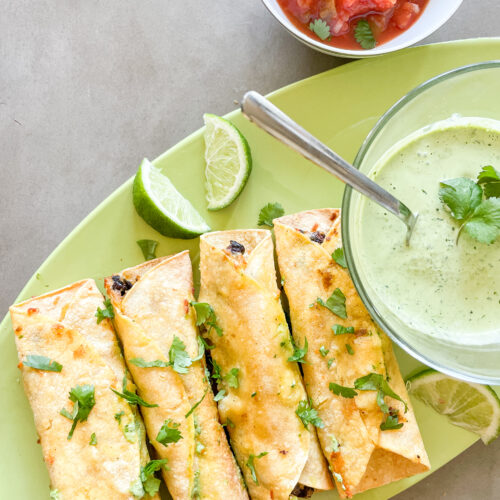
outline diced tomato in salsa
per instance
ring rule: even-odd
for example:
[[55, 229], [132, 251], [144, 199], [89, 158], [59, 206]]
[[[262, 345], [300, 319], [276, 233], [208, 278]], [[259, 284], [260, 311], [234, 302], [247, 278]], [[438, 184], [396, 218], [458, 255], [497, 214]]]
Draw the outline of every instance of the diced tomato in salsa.
[[429, 0], [278, 0], [283, 10], [296, 27], [314, 38], [318, 37], [309, 26], [318, 20], [324, 21], [329, 27], [330, 37], [321, 40], [325, 43], [342, 48], [357, 50], [361, 48], [355, 37], [355, 31], [357, 23], [361, 19], [368, 21], [377, 45], [387, 42], [407, 29], [416, 21], [427, 4]]

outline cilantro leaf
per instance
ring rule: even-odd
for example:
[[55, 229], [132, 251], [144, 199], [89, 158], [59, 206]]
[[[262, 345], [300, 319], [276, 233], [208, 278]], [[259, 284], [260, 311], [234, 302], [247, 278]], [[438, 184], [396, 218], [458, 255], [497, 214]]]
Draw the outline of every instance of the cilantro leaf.
[[310, 423], [316, 427], [323, 428], [324, 424], [321, 418], [318, 417], [317, 410], [312, 407], [312, 403], [311, 399], [300, 401], [299, 405], [295, 412], [302, 422], [305, 428], [308, 430], [308, 424]]
[[114, 312], [113, 307], [109, 298], [104, 300], [104, 304], [105, 308], [103, 309], [102, 309], [98, 307], [95, 315], [97, 319], [97, 324], [99, 324], [106, 318], [113, 319], [114, 317]]
[[157, 435], [156, 440], [160, 443], [167, 447], [171, 443], [176, 443], [184, 437], [182, 435], [178, 428], [180, 424], [172, 421], [171, 419], [166, 419], [162, 425]]
[[143, 468], [141, 465], [140, 479], [142, 483], [144, 490], [148, 495], [152, 497], [158, 493], [160, 486], [161, 481], [156, 477], [155, 478], [155, 473], [163, 468], [169, 471], [169, 467], [167, 466], [168, 460], [166, 459], [158, 459], [149, 461]]
[[250, 469], [252, 479], [254, 480], [255, 484], [259, 484], [256, 473], [254, 465], [254, 461], [255, 459], [259, 459], [268, 454], [268, 452], [262, 452], [258, 455], [250, 454], [248, 460], [245, 465]]
[[150, 361], [146, 361], [142, 358], [138, 357], [139, 358], [132, 358], [128, 361], [136, 366], [143, 368], [150, 368], [167, 367], [171, 366], [171, 364], [162, 360], [157, 359], [157, 360]]
[[223, 378], [227, 383], [229, 387], [236, 388], [240, 387], [239, 386], [239, 378], [238, 380], [240, 370], [238, 369], [240, 368], [232, 368]]
[[345, 327], [339, 324], [332, 325], [332, 329], [335, 335], [350, 334], [354, 334], [355, 332], [354, 327]]
[[477, 184], [481, 185], [485, 194], [486, 198], [496, 197], [500, 197], [500, 172], [490, 165], [491, 166], [484, 166], [478, 176]]
[[200, 475], [200, 471], [196, 470], [194, 474], [193, 486], [191, 492], [191, 499], [196, 500], [201, 500], [201, 488]]
[[[389, 416], [395, 412], [390, 409], [384, 400], [386, 395], [403, 403], [405, 407], [405, 413], [408, 409], [407, 403], [391, 389], [387, 381], [382, 374], [374, 373], [372, 372], [365, 376], [355, 379], [354, 386], [357, 390], [364, 391], [372, 390], [377, 392], [376, 400], [378, 405], [383, 413]], [[386, 421], [387, 425], [394, 425], [394, 422], [387, 423], [387, 419]]]
[[226, 390], [222, 389], [221, 391], [220, 389], [216, 395], [215, 394], [214, 401], [217, 402], [221, 400], [225, 397], [226, 393]]
[[142, 252], [145, 259], [145, 260], [149, 260], [157, 258], [156, 257], [156, 249], [158, 245], [158, 241], [146, 239], [141, 239], [136, 242], [141, 249]]
[[335, 262], [339, 265], [344, 268], [347, 268], [347, 265], [343, 249], [342, 247], [338, 247], [332, 254], [332, 257]]
[[212, 373], [211, 377], [215, 380], [221, 380], [222, 378], [220, 364], [219, 366], [213, 357], [212, 358]]
[[352, 388], [347, 387], [331, 382], [329, 384], [329, 390], [333, 392], [334, 394], [347, 398], [351, 398], [355, 397], [358, 393]]
[[322, 345], [319, 349], [320, 354], [324, 357], [326, 357], [329, 352], [329, 349], [327, 349], [323, 346]]
[[222, 328], [218, 325], [216, 315], [212, 307], [208, 303], [204, 303], [193, 301], [191, 301], [190, 304], [195, 310], [197, 318], [196, 321], [196, 325], [199, 326], [203, 325], [207, 330], [209, 334], [213, 327], [214, 328], [218, 336], [222, 336], [223, 334]]
[[290, 362], [306, 363], [305, 359], [304, 359], [308, 351], [308, 342], [306, 336], [304, 339], [304, 347], [302, 348], [298, 347], [292, 339], [292, 345], [294, 350], [292, 356], [289, 357], [288, 360]]
[[489, 199], [482, 201], [480, 205], [476, 208], [471, 216], [463, 226], [466, 232], [472, 237], [482, 243], [490, 244], [494, 242], [500, 233], [500, 198], [489, 198]]
[[360, 44], [362, 48], [367, 50], [372, 49], [376, 46], [376, 41], [372, 30], [370, 25], [367, 20], [361, 19], [357, 24], [354, 30], [354, 34], [356, 41]]
[[92, 433], [91, 436], [89, 443], [89, 445], [94, 446], [98, 445], [97, 444], [97, 438], [95, 433]]
[[334, 358], [330, 358], [327, 362], [327, 367], [330, 368], [331, 368], [332, 364], [333, 364]]
[[69, 413], [64, 407], [59, 413], [74, 422], [66, 439], [71, 440], [74, 431], [78, 422], [86, 421], [90, 412], [95, 404], [95, 389], [94, 385], [83, 384], [82, 386], [78, 385], [72, 388], [69, 394], [69, 398], [74, 404], [72, 413]]
[[[194, 358], [192, 358], [192, 362], [195, 362], [200, 360], [204, 357], [206, 342], [202, 337], [198, 335], [197, 337], [198, 349], [198, 355]], [[208, 347], [209, 349], [212, 347]]]
[[119, 412], [115, 414], [114, 413], [114, 418], [119, 422], [117, 423], [121, 423], [121, 420], [122, 416], [126, 413], [123, 410]]
[[[126, 400], [129, 404], [134, 405], [139, 405], [145, 407], [158, 407], [158, 404], [152, 404], [148, 403], [135, 393], [127, 389], [127, 380], [125, 376], [123, 379], [123, 392], [121, 393], [112, 388], [109, 389], [113, 392], [118, 396]], [[115, 417], [116, 419], [116, 414]]]
[[205, 397], [208, 391], [208, 388], [207, 388], [204, 393], [200, 400], [194, 404], [185, 416], [185, 418], [188, 418], [200, 404], [201, 404]]
[[461, 222], [471, 216], [475, 209], [482, 202], [482, 190], [472, 179], [464, 178], [448, 179], [440, 183], [439, 198], [450, 210], [452, 217]]
[[61, 372], [63, 366], [56, 361], [44, 356], [40, 355], [32, 355], [27, 355], [27, 360], [23, 361], [23, 365], [36, 369], [46, 371]]
[[183, 374], [188, 372], [188, 368], [192, 363], [191, 359], [189, 355], [186, 350], [186, 346], [185, 345], [180, 338], [174, 335], [173, 341], [169, 350], [169, 357], [170, 363], [174, 370], [179, 373]]
[[330, 28], [329, 26], [324, 20], [320, 19], [315, 20], [309, 24], [309, 29], [317, 35], [321, 40], [325, 40], [329, 37], [331, 36]]
[[346, 343], [345, 346], [348, 353], [348, 354], [353, 355], [354, 355], [354, 351], [351, 345]]
[[385, 421], [380, 424], [380, 429], [383, 430], [388, 430], [399, 429], [403, 427], [403, 422], [400, 423], [399, 420], [398, 415], [399, 417], [399, 413], [398, 411], [394, 411], [394, 412], [389, 411]]
[[327, 299], [326, 304], [322, 299], [318, 297], [316, 301], [317, 303], [326, 308], [336, 315], [344, 319], [348, 318], [347, 317], [346, 306], [346, 298], [340, 289], [336, 288], [329, 298]]
[[258, 221], [258, 226], [265, 225], [273, 227], [273, 219], [278, 218], [284, 215], [285, 211], [280, 203], [268, 203], [261, 209], [259, 214]]

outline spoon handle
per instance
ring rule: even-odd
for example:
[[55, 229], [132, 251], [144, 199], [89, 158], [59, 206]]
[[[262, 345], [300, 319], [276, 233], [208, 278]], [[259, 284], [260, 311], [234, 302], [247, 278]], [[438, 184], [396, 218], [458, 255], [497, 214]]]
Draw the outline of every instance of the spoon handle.
[[245, 94], [241, 103], [241, 110], [246, 117], [273, 136], [303, 156], [324, 169], [400, 218], [409, 227], [408, 218], [412, 215], [410, 210], [402, 203], [388, 192], [362, 173], [295, 122], [289, 117], [260, 94], [254, 91], [250, 91]]

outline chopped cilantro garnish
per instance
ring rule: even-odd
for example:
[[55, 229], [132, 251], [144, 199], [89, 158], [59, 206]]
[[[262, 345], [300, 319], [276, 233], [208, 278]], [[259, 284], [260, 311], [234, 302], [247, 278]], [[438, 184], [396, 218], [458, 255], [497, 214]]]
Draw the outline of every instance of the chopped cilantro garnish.
[[360, 44], [363, 49], [373, 49], [376, 45], [376, 41], [372, 30], [370, 25], [367, 20], [361, 19], [357, 24], [354, 30], [354, 34], [356, 41]]
[[69, 441], [71, 439], [78, 422], [86, 421], [90, 412], [95, 404], [95, 386], [86, 384], [82, 386], [78, 385], [70, 389], [69, 398], [74, 404], [72, 413], [69, 413], [64, 407], [60, 412], [60, 414], [73, 421], [73, 423], [67, 438]]
[[439, 196], [442, 202], [449, 208], [451, 216], [461, 224], [456, 238], [457, 244], [463, 229], [473, 238], [480, 242], [489, 244], [493, 243], [500, 233], [500, 198], [493, 197], [483, 200], [483, 191], [480, 185], [475, 183], [472, 179], [466, 178], [457, 178], [444, 181], [440, 183]]
[[191, 359], [189, 355], [186, 351], [186, 347], [180, 338], [174, 335], [173, 341], [169, 350], [169, 360], [174, 370], [179, 373], [188, 373], [188, 368], [192, 363]]
[[156, 440], [160, 443], [167, 447], [171, 443], [176, 443], [184, 437], [182, 435], [178, 428], [180, 424], [172, 421], [171, 419], [166, 419], [162, 425], [157, 435]]
[[191, 301], [190, 304], [195, 310], [197, 317], [196, 321], [196, 325], [199, 326], [204, 325], [207, 330], [210, 334], [211, 329], [214, 328], [218, 336], [222, 336], [223, 334], [222, 328], [218, 324], [216, 315], [212, 307], [207, 303], [203, 303], [199, 302]]
[[283, 216], [285, 212], [281, 204], [277, 203], [268, 203], [261, 209], [259, 214], [258, 221], [258, 226], [265, 225], [273, 227], [273, 219]]
[[57, 372], [61, 372], [63, 366], [56, 361], [44, 356], [35, 354], [33, 355], [29, 354], [26, 359], [23, 363], [23, 365], [39, 370]]
[[145, 259], [146, 260], [156, 259], [156, 250], [158, 243], [158, 241], [146, 239], [141, 239], [136, 242], [141, 249]]
[[191, 492], [191, 499], [195, 500], [199, 500], [202, 499], [201, 494], [200, 471], [198, 469], [194, 474], [193, 486]]
[[324, 357], [326, 357], [329, 352], [329, 349], [327, 349], [323, 346], [322, 345], [319, 349], [320, 354]]
[[256, 473], [254, 465], [254, 461], [255, 459], [259, 459], [263, 457], [269, 453], [267, 452], [262, 452], [258, 455], [250, 454], [248, 459], [246, 463], [246, 465], [250, 470], [252, 479], [254, 480], [255, 484], [259, 484]]
[[251, 395], [252, 398], [256, 396], [257, 394], [257, 392], [253, 392]]
[[158, 493], [160, 486], [161, 481], [156, 477], [155, 478], [155, 473], [163, 468], [166, 470], [169, 470], [168, 464], [168, 459], [159, 459], [150, 461], [143, 467], [141, 467], [140, 477], [144, 490], [148, 495], [152, 497]]
[[337, 287], [325, 303], [319, 296], [316, 300], [317, 303], [326, 308], [336, 315], [344, 319], [348, 318], [347, 317], [346, 306], [346, 297], [338, 287]]
[[399, 428], [403, 426], [396, 427], [396, 425], [400, 425], [394, 420], [397, 419], [397, 411], [392, 410], [384, 401], [385, 396], [391, 397], [403, 403], [405, 407], [405, 413], [408, 409], [407, 404], [390, 387], [387, 381], [382, 374], [374, 373], [373, 372], [365, 376], [357, 379], [356, 379], [354, 383], [355, 388], [361, 391], [377, 391], [376, 401], [382, 412], [387, 416], [386, 421], [382, 423], [381, 427], [382, 431], [391, 428]]
[[239, 368], [232, 368], [223, 378], [227, 383], [229, 387], [234, 388], [238, 388], [239, 386], [239, 372], [240, 372]]
[[139, 405], [145, 407], [158, 407], [158, 404], [150, 404], [145, 401], [134, 392], [130, 391], [126, 388], [127, 384], [126, 378], [124, 376], [123, 383], [123, 392], [121, 393], [112, 388], [110, 388], [115, 394], [124, 399], [131, 405]]
[[306, 363], [305, 359], [304, 359], [308, 351], [308, 342], [306, 337], [304, 337], [304, 347], [302, 348], [298, 347], [292, 339], [293, 353], [288, 359], [289, 362], [291, 362]]
[[222, 378], [220, 364], [219, 366], [213, 357], [212, 358], [212, 373], [211, 377], [215, 380], [221, 380]]
[[337, 324], [336, 324], [332, 326], [332, 329], [335, 335], [350, 334], [354, 334], [355, 332], [354, 327], [345, 327], [341, 325]]
[[399, 417], [399, 412], [397, 411], [393, 412], [389, 411], [387, 415], [386, 420], [380, 424], [380, 429], [383, 430], [390, 430], [399, 429], [403, 427], [403, 422], [400, 423], [399, 420], [398, 415]]
[[92, 433], [91, 436], [89, 443], [89, 445], [96, 446], [97, 444], [97, 438], [95, 433]]
[[354, 355], [354, 351], [351, 345], [349, 344], [345, 344], [346, 349], [348, 353], [348, 354], [353, 355]]
[[322, 420], [318, 416], [317, 410], [312, 407], [312, 403], [311, 399], [300, 401], [299, 405], [295, 412], [302, 422], [305, 428], [308, 430], [308, 424], [310, 423], [316, 427], [323, 428], [324, 424]]
[[198, 349], [198, 354], [196, 357], [192, 358], [192, 362], [195, 362], [200, 360], [204, 357], [205, 349], [206, 342], [205, 341], [202, 337], [198, 335], [197, 337]]
[[332, 257], [335, 262], [339, 265], [344, 268], [347, 268], [347, 264], [345, 259], [344, 252], [342, 247], [338, 247], [332, 254]]
[[330, 27], [324, 20], [320, 19], [315, 20], [309, 24], [309, 29], [317, 35], [321, 40], [325, 40], [331, 36]]
[[330, 358], [327, 363], [327, 367], [330, 368], [331, 368], [332, 364], [333, 364], [334, 358]]
[[334, 394], [347, 398], [352, 398], [356, 396], [357, 392], [352, 388], [347, 387], [331, 382], [329, 384], [329, 390], [333, 392]]
[[99, 324], [106, 318], [112, 319], [114, 318], [114, 314], [113, 307], [109, 298], [104, 300], [104, 304], [105, 308], [103, 309], [102, 309], [98, 307], [95, 315], [97, 319], [97, 324]]
[[114, 415], [114, 417], [119, 423], [121, 423], [121, 420], [122, 416], [126, 413], [123, 411], [121, 411], [117, 413]]
[[226, 390], [224, 389], [220, 389], [216, 395], [215, 394], [214, 401], [217, 402], [223, 399], [226, 395]]
[[490, 165], [491, 166], [484, 166], [479, 174], [477, 183], [482, 186], [484, 193], [486, 198], [491, 198], [493, 197], [500, 198], [500, 172]]
[[200, 400], [195, 403], [188, 412], [187, 414], [186, 412], [185, 418], [188, 418], [201, 403], [204, 399], [208, 391], [208, 388], [207, 388], [204, 393]]
[[135, 365], [136, 366], [143, 368], [150, 368], [167, 367], [171, 366], [171, 363], [159, 359], [151, 361], [146, 361], [142, 358], [138, 357], [140, 358], [135, 358], [129, 359], [129, 362]]

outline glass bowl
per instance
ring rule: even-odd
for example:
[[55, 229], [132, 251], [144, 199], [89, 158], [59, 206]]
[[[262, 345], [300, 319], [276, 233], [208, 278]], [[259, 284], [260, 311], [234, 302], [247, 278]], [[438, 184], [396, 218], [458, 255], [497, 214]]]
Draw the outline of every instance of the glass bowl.
[[[500, 120], [500, 61], [491, 61], [462, 67], [440, 75], [424, 83], [411, 91], [391, 107], [379, 120], [362, 145], [353, 163], [360, 171], [367, 173], [381, 156], [393, 145], [413, 132], [435, 122], [449, 118], [455, 115], [467, 117], [482, 117]], [[371, 287], [365, 277], [356, 243], [359, 226], [354, 222], [362, 195], [346, 186], [342, 207], [342, 238], [350, 274], [362, 300], [375, 321], [394, 341], [411, 355], [423, 363], [451, 376], [474, 382], [500, 385], [500, 303], [493, 307], [492, 314], [498, 315], [498, 334], [485, 343], [479, 336], [477, 341], [463, 342], [435, 337], [414, 330], [387, 308]]]

